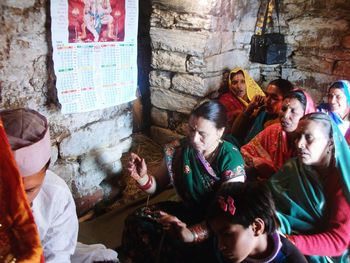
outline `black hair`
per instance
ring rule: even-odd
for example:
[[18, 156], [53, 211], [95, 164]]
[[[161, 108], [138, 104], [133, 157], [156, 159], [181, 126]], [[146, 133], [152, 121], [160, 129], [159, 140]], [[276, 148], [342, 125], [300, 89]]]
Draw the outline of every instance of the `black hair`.
[[[241, 225], [245, 228], [247, 228], [253, 223], [256, 218], [259, 218], [263, 220], [265, 225], [264, 233], [271, 234], [276, 230], [276, 222], [275, 207], [270, 190], [269, 189], [264, 182], [251, 182], [245, 183], [236, 182], [223, 184], [219, 190], [215, 199], [211, 204], [208, 211], [206, 219], [210, 222], [213, 219], [221, 216], [233, 224], [237, 224]], [[225, 201], [229, 195], [232, 198], [234, 202], [235, 211], [233, 215], [227, 211], [225, 212], [221, 207], [219, 200], [219, 198], [224, 198]]]
[[302, 104], [303, 108], [304, 112], [305, 111], [307, 103], [307, 99], [303, 91], [298, 89], [299, 90], [293, 90], [283, 97], [283, 101], [284, 100], [288, 98], [291, 99], [296, 99]]
[[329, 93], [330, 89], [334, 88], [336, 89], [340, 89], [344, 90], [345, 89], [344, 85], [342, 81], [335, 81], [337, 82], [333, 82], [329, 88], [328, 91]]
[[327, 135], [328, 133], [329, 138], [333, 138], [333, 134], [331, 120], [327, 114], [322, 112], [314, 112], [304, 115], [300, 120], [300, 121], [305, 120], [311, 120], [321, 124], [325, 128]]
[[201, 117], [214, 123], [217, 129], [224, 128], [226, 125], [227, 120], [225, 107], [219, 102], [215, 100], [209, 100], [201, 103], [192, 110], [191, 115], [198, 117]]
[[238, 72], [233, 72], [231, 73], [230, 71], [229, 76], [229, 80], [233, 81], [232, 80], [232, 78], [237, 75], [240, 74], [244, 76], [245, 78], [245, 75], [243, 71], [241, 70], [236, 71]]
[[292, 83], [289, 81], [285, 79], [279, 78], [281, 79], [276, 79], [271, 81], [268, 85], [273, 85], [277, 86], [279, 90], [283, 97], [285, 96], [292, 91], [294, 87]]

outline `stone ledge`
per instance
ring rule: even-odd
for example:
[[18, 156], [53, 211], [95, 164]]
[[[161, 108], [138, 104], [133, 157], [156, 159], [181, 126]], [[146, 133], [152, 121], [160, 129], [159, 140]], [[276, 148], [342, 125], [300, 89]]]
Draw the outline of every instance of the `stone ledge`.
[[153, 51], [152, 52], [152, 59], [151, 66], [155, 69], [165, 70], [166, 71], [181, 72], [185, 73], [186, 71], [186, 59], [187, 55], [177, 52], [172, 52], [160, 50], [155, 50]]
[[172, 73], [168, 71], [154, 70], [152, 70], [149, 75], [149, 82], [150, 86], [157, 87], [161, 88], [168, 89], [171, 87], [171, 79]]
[[150, 32], [152, 48], [157, 50], [157, 49], [175, 52], [197, 56], [205, 56], [217, 54], [220, 52], [221, 46], [220, 33], [211, 33], [206, 31], [202, 32], [194, 32], [181, 30], [169, 29], [155, 28], [151, 28]]
[[[72, 134], [68, 137], [63, 139], [59, 146], [61, 158], [66, 158], [75, 157], [91, 151], [91, 150], [116, 144], [121, 140], [130, 136], [132, 132], [131, 122], [132, 122], [130, 113], [129, 115], [124, 115], [114, 120], [103, 121], [92, 124], [84, 128], [79, 130]], [[113, 138], [113, 141], [110, 139]], [[83, 144], [80, 142], [84, 142]]]
[[172, 91], [173, 90], [162, 89], [151, 87], [151, 103], [158, 108], [167, 110], [171, 111], [175, 111], [187, 114], [190, 113], [193, 108], [197, 103], [197, 99], [188, 95], [187, 95]]
[[173, 78], [172, 82], [173, 84], [173, 90], [176, 90], [181, 92], [184, 93], [196, 96], [203, 97], [218, 89], [220, 85], [221, 77], [222, 79], [221, 75], [216, 77], [206, 78], [199, 77], [198, 75], [182, 74], [176, 74]]
[[216, 6], [216, 2], [218, 1], [210, 0], [203, 1], [205, 0], [203, 0], [199, 3], [195, 1], [189, 0], [171, 0], [173, 1], [165, 0], [153, 0], [152, 3], [154, 8], [158, 8], [170, 10], [181, 13], [188, 13], [207, 14], [212, 13], [217, 8]]

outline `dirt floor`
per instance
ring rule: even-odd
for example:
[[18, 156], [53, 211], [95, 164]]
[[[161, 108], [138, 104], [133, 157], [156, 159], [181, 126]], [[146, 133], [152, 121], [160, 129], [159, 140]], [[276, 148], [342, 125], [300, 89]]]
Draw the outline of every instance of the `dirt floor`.
[[[177, 200], [175, 191], [171, 188], [155, 196], [150, 197], [138, 188], [135, 181], [131, 178], [123, 168], [122, 181], [123, 179], [124, 189], [121, 198], [109, 205], [103, 208], [103, 214], [99, 213], [97, 217], [96, 212], [92, 211], [83, 217], [80, 218], [79, 241], [88, 244], [101, 243], [110, 248], [116, 248], [120, 246], [121, 242], [122, 233], [124, 225], [124, 221], [127, 216], [140, 206], [144, 206], [147, 202], [152, 203], [168, 200]], [[149, 174], [153, 174], [159, 165], [163, 157], [162, 147], [144, 135], [139, 133], [133, 135], [133, 141], [131, 149], [129, 153], [123, 154], [122, 159], [123, 167], [126, 167], [130, 152], [138, 153], [137, 154], [141, 157], [145, 158]]]

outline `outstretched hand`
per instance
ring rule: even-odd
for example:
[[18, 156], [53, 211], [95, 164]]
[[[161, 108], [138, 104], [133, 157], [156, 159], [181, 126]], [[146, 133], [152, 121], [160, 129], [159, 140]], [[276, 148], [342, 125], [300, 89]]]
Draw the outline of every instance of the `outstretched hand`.
[[133, 153], [131, 153], [128, 164], [127, 169], [129, 173], [129, 175], [137, 181], [147, 175], [147, 166], [145, 161], [144, 158], [139, 157], [137, 154]]
[[254, 96], [252, 100], [250, 102], [247, 107], [247, 109], [246, 111], [250, 114], [252, 113], [260, 107], [264, 105], [265, 101], [265, 97], [260, 95], [255, 95], [257, 96]]
[[159, 211], [160, 217], [157, 221], [162, 225], [164, 230], [171, 235], [183, 241], [184, 242], [189, 243], [194, 241], [194, 238], [192, 233], [188, 228], [186, 224], [176, 217], [165, 212], [161, 211]]

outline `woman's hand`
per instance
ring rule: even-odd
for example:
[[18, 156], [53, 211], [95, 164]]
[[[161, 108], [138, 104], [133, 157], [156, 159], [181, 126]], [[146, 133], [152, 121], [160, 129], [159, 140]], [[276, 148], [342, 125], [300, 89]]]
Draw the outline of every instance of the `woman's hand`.
[[139, 180], [147, 175], [147, 166], [145, 162], [144, 158], [140, 158], [137, 154], [133, 153], [131, 153], [127, 168], [128, 172], [129, 170], [129, 175], [137, 181], [139, 181]]
[[261, 181], [265, 181], [269, 179], [273, 174], [277, 172], [276, 168], [272, 164], [264, 162], [260, 162], [258, 165], [257, 163], [255, 167], [256, 169], [258, 174], [258, 178], [257, 179]]
[[246, 114], [250, 115], [251, 114], [256, 110], [262, 106], [264, 105], [265, 101], [265, 96], [257, 95], [253, 97], [253, 98], [248, 105], [246, 110]]
[[183, 242], [190, 243], [194, 241], [194, 237], [192, 233], [188, 228], [187, 225], [176, 217], [172, 215], [166, 213], [162, 211], [159, 211], [160, 217], [157, 221], [162, 225], [164, 230], [171, 235], [178, 239], [182, 240]]

